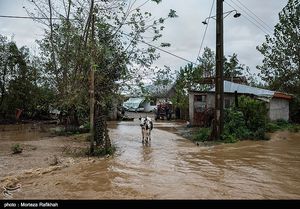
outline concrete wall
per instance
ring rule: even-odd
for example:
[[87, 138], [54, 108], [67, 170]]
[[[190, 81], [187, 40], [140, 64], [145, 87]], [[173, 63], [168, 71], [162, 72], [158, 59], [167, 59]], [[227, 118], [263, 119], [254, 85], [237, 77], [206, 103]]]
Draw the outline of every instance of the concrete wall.
[[[207, 108], [215, 108], [215, 95], [211, 93], [207, 94]], [[235, 99], [234, 95], [224, 94], [224, 109], [225, 107], [226, 100], [228, 100], [229, 104], [229, 106], [233, 106], [235, 101]]]
[[277, 119], [289, 120], [289, 101], [287, 100], [275, 98], [272, 98], [269, 105], [269, 116], [270, 120], [279, 120]]
[[[197, 105], [197, 101], [195, 104], [194, 97], [196, 95], [205, 95], [205, 93], [191, 92], [189, 94], [189, 120], [191, 124], [191, 125], [195, 125], [194, 116], [195, 105]], [[214, 94], [206, 94], [206, 108], [214, 108]]]

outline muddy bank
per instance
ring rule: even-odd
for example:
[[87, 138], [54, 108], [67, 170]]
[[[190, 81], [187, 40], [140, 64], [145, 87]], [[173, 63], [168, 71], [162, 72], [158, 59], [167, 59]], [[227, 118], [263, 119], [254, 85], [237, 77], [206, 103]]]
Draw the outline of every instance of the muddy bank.
[[[52, 125], [22, 124], [16, 125], [1, 125], [0, 128], [0, 178], [12, 174], [17, 174], [27, 169], [43, 168], [48, 167], [53, 164], [57, 164], [64, 161], [67, 156], [68, 158], [67, 151], [71, 148], [76, 149], [88, 146], [88, 143], [85, 139], [84, 134], [82, 135], [68, 137], [60, 136], [54, 136], [50, 130], [56, 127]], [[12, 147], [17, 144], [20, 145], [23, 150], [21, 154], [12, 154]]]

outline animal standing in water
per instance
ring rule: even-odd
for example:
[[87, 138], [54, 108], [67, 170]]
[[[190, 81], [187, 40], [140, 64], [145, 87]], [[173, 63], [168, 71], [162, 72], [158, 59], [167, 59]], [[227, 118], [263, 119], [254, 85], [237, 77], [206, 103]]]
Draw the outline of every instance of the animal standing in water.
[[147, 142], [151, 141], [151, 131], [153, 128], [153, 123], [151, 118], [149, 117], [140, 117], [139, 120], [140, 120], [140, 124], [142, 131], [142, 140], [143, 144], [144, 142], [149, 143]]

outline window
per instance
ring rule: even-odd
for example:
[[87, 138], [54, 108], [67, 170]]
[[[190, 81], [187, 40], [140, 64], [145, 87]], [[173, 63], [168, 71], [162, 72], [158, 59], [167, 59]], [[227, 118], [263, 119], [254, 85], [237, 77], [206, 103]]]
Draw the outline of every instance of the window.
[[196, 101], [199, 102], [206, 102], [206, 95], [195, 95], [194, 99], [195, 101], [196, 103]]
[[195, 95], [194, 98], [194, 106], [195, 112], [203, 112], [206, 108], [206, 95]]

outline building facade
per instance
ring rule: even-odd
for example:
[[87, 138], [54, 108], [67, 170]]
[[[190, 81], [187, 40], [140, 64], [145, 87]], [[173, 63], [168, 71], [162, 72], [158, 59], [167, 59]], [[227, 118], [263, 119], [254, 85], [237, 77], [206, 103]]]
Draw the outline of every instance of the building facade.
[[[293, 97], [287, 94], [249, 86], [235, 83], [227, 81], [224, 81], [224, 108], [228, 108], [234, 105], [237, 97], [243, 95], [247, 95], [260, 100], [264, 101], [268, 110], [268, 115], [269, 119], [273, 121], [278, 119], [289, 120], [289, 103]], [[203, 124], [203, 120], [206, 114], [211, 114], [215, 106], [215, 92], [214, 88], [208, 91], [189, 91], [189, 117], [191, 125], [198, 126]]]

